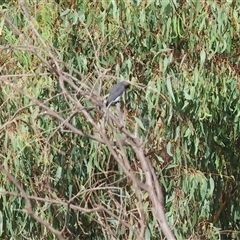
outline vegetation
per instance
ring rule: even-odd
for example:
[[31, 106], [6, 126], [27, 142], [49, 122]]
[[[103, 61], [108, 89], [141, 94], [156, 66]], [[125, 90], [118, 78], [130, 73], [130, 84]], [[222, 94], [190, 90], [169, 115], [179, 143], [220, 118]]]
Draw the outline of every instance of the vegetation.
[[[200, 0], [185, 1], [179, 0], [150, 1], [101, 0], [97, 1], [43, 0], [1, 1], [0, 46], [0, 90], [0, 148], [1, 169], [0, 208], [0, 239], [165, 239], [165, 227], [159, 225], [162, 200], [159, 183], [163, 193], [166, 220], [176, 239], [240, 239], [240, 208], [239, 204], [240, 168], [240, 116], [239, 85], [240, 9], [238, 1]], [[102, 108], [103, 99], [113, 84], [123, 80], [131, 81], [132, 86], [122, 99], [120, 113], [118, 108], [112, 107], [107, 111]]]

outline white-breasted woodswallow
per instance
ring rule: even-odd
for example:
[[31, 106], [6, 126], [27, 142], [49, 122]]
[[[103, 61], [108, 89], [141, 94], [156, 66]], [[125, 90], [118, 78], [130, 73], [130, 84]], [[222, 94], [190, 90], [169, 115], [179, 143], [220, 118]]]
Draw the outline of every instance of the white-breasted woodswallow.
[[121, 82], [120, 82], [114, 85], [110, 90], [108, 98], [106, 102], [106, 107], [110, 106], [108, 105], [113, 105], [117, 103], [120, 99], [125, 90], [130, 87], [130, 83], [126, 82], [127, 81], [123, 81]]

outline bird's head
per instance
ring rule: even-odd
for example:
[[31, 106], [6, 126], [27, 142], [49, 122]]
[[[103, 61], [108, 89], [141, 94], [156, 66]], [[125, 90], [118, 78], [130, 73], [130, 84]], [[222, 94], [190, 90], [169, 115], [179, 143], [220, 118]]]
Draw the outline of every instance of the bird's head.
[[122, 83], [125, 88], [125, 89], [129, 88], [131, 84], [129, 82], [123, 81], [122, 82]]

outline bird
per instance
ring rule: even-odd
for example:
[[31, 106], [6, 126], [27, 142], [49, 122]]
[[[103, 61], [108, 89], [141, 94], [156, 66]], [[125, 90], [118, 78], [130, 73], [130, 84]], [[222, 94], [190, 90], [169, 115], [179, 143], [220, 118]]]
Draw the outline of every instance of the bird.
[[105, 104], [106, 104], [106, 107], [113, 105], [120, 101], [120, 99], [125, 90], [130, 87], [130, 83], [126, 82], [127, 81], [124, 81], [120, 82], [114, 85], [110, 90], [108, 98]]

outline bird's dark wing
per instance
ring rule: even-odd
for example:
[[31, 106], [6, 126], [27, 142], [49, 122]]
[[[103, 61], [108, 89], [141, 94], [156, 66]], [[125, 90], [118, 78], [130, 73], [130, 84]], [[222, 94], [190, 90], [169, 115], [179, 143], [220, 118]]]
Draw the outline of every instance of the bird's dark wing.
[[115, 102], [119, 101], [120, 97], [121, 97], [125, 90], [125, 88], [124, 84], [121, 83], [123, 82], [120, 82], [118, 83], [111, 88], [106, 104], [107, 107], [111, 102], [115, 103]]

